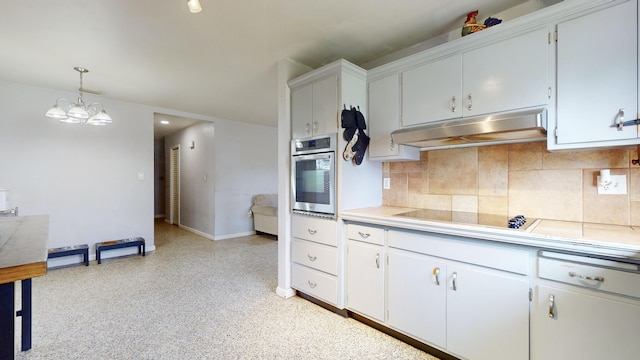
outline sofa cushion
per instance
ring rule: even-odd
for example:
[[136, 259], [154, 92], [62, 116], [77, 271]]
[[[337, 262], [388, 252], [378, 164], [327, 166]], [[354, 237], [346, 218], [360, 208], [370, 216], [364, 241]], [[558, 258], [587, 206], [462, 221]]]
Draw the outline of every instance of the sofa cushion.
[[252, 206], [251, 211], [255, 214], [257, 214], [269, 216], [277, 216], [277, 211], [278, 211], [277, 207], [268, 206], [260, 205], [256, 205]]

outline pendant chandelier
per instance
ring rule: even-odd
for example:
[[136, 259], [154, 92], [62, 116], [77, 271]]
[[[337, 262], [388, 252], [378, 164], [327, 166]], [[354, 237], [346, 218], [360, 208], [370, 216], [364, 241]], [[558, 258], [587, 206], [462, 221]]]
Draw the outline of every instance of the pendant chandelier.
[[[57, 99], [55, 105], [46, 112], [45, 116], [49, 118], [56, 119], [62, 122], [73, 124], [85, 124], [101, 126], [109, 124], [112, 122], [112, 118], [106, 113], [102, 104], [97, 102], [86, 105], [83, 98], [83, 74], [88, 73], [87, 69], [80, 67], [74, 67], [74, 70], [78, 71], [80, 75], [80, 79], [79, 96], [77, 102], [73, 103], [67, 99], [62, 97]], [[68, 110], [65, 111], [59, 107], [60, 102], [68, 102]]]

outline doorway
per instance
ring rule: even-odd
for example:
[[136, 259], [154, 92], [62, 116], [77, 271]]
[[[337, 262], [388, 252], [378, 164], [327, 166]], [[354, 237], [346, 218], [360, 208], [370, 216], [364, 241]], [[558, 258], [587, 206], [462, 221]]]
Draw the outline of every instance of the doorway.
[[170, 157], [170, 215], [169, 219], [171, 224], [180, 226], [180, 146], [177, 145], [171, 148]]

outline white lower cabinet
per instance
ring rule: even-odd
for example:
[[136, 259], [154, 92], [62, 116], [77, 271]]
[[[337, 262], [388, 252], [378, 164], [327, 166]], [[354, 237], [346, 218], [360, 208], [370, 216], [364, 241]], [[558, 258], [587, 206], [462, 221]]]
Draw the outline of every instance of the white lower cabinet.
[[383, 228], [372, 227], [353, 224], [348, 224], [347, 229], [346, 274], [346, 298], [347, 308], [360, 314], [384, 323], [385, 299], [385, 266], [384, 233]]
[[640, 337], [640, 306], [628, 303], [622, 298], [618, 301], [588, 294], [547, 286], [538, 286], [535, 307], [532, 314], [531, 359], [557, 360], [576, 359], [586, 360], [607, 359], [638, 359], [640, 355], [638, 344]]
[[291, 224], [292, 232], [291, 254], [292, 266], [292, 287], [299, 291], [328, 303], [339, 308], [343, 308], [342, 291], [340, 284], [342, 280], [341, 269], [342, 259], [341, 254], [338, 250], [339, 243], [337, 229], [337, 221], [301, 215], [293, 215]]
[[389, 249], [388, 292], [388, 323], [390, 327], [414, 337], [422, 341], [430, 343], [442, 348], [446, 348], [446, 272], [446, 265], [440, 260], [427, 256], [397, 249]]
[[349, 309], [376, 320], [382, 322], [384, 321], [385, 267], [383, 246], [376, 245], [352, 240], [347, 240], [347, 253], [346, 257], [347, 269], [347, 297], [346, 302]]
[[471, 359], [529, 359], [529, 285], [526, 277], [397, 249], [390, 249], [388, 271], [388, 324], [393, 328], [462, 358]]
[[537, 360], [574, 359], [640, 359], [638, 341], [640, 337], [640, 273], [637, 266], [618, 262], [557, 254], [546, 252], [547, 257], [540, 257], [538, 264], [538, 276], [541, 280], [536, 288], [536, 293], [531, 316], [531, 359]]

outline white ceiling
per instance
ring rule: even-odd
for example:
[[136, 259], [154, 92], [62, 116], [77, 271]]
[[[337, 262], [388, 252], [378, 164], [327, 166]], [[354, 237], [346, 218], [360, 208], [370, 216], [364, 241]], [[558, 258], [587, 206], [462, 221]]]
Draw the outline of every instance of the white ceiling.
[[231, 120], [276, 126], [277, 120], [276, 63], [283, 58], [289, 58], [315, 68], [341, 58], [361, 66], [379, 58], [441, 34], [460, 29], [468, 12], [479, 9], [478, 21], [519, 4], [530, 2], [544, 3], [549, 0], [296, 0], [201, 0], [203, 11], [197, 14], [189, 14], [185, 0], [68, 0], [22, 1], [0, 1], [0, 54], [0, 79], [50, 88], [74, 91], [78, 88], [78, 74], [72, 67], [81, 66], [91, 70], [84, 78], [84, 88], [101, 92], [105, 97]]

